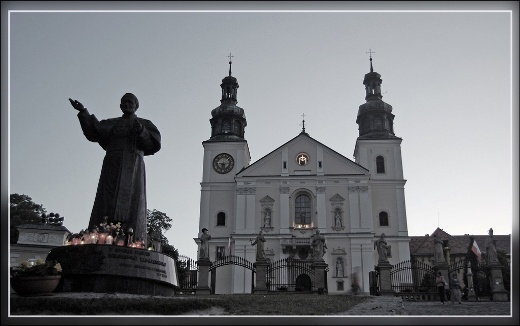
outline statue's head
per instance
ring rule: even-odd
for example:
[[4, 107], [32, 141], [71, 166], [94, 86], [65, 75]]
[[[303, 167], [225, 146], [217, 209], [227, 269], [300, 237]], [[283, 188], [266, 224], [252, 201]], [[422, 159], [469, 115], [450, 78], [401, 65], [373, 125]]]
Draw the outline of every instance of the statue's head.
[[120, 107], [124, 114], [134, 114], [137, 110], [139, 107], [139, 102], [137, 98], [134, 94], [130, 93], [125, 93], [121, 99]]

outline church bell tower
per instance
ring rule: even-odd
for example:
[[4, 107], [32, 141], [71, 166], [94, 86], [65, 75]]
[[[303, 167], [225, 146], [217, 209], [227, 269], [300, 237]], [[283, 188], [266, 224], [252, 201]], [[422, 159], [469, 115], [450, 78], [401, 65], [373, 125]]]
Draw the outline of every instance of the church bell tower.
[[244, 109], [238, 106], [237, 93], [239, 86], [236, 78], [232, 76], [232, 62], [230, 53], [229, 58], [229, 74], [222, 79], [221, 88], [221, 104], [211, 111], [211, 135], [209, 139], [202, 142], [204, 148], [203, 169], [201, 188], [199, 231], [203, 228], [207, 228], [212, 238], [210, 242], [210, 259], [214, 260], [214, 252], [216, 247], [220, 247], [227, 243], [229, 235], [233, 230], [236, 220], [234, 203], [235, 185], [235, 175], [250, 164], [251, 159], [247, 141], [244, 137], [247, 123]]
[[[359, 127], [359, 135], [356, 142], [354, 153], [355, 162], [368, 169], [370, 173], [370, 184], [372, 195], [389, 199], [384, 203], [374, 200], [372, 209], [374, 216], [365, 218], [374, 218], [374, 232], [378, 235], [384, 232], [385, 228], [395, 228], [397, 234], [404, 237], [408, 236], [404, 192], [404, 186], [406, 182], [403, 177], [403, 171], [401, 151], [401, 138], [395, 136], [393, 127], [394, 115], [392, 111], [392, 106], [382, 101], [381, 86], [382, 82], [381, 75], [374, 71], [371, 56], [374, 52], [370, 51], [370, 72], [364, 75], [365, 96], [366, 103], [359, 106], [356, 122]], [[382, 213], [387, 218], [380, 218]]]

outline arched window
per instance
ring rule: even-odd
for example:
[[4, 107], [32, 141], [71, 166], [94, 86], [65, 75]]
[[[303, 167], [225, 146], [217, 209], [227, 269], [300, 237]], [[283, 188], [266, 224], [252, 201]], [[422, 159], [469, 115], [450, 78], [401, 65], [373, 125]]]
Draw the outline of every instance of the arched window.
[[295, 202], [295, 224], [304, 225], [311, 225], [311, 200], [309, 196], [305, 194], [301, 194], [296, 197]]
[[376, 172], [379, 173], [385, 173], [385, 169], [384, 158], [381, 156], [377, 156], [376, 161]]
[[389, 226], [388, 215], [386, 212], [380, 212], [379, 215], [379, 225], [382, 226]]
[[225, 218], [226, 216], [224, 212], [219, 212], [217, 215], [217, 226], [225, 226]]

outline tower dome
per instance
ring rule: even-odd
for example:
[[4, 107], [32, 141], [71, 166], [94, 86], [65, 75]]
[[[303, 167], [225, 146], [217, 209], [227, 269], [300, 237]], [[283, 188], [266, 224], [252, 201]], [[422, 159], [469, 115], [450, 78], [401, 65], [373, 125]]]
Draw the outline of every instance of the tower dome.
[[231, 75], [231, 68], [232, 62], [230, 53], [229, 70], [229, 75], [222, 79], [221, 87], [222, 91], [221, 104], [211, 111], [212, 118], [210, 119], [211, 129], [211, 138], [207, 141], [244, 141], [245, 128], [247, 124], [244, 110], [237, 105], [237, 91], [239, 86], [236, 78]]

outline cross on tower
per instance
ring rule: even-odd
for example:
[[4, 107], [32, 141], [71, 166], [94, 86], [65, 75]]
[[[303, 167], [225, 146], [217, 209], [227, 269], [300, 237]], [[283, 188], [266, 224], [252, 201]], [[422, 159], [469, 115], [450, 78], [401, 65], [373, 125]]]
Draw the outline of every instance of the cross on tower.
[[231, 55], [231, 52], [229, 56], [228, 55], [229, 59], [229, 66], [230, 64], [229, 72], [229, 76], [231, 76], [231, 69], [232, 59], [230, 58], [235, 57]]
[[370, 56], [370, 72], [373, 72], [372, 59], [371, 54], [376, 52], [372, 52], [370, 48], [368, 53], [367, 51], [366, 54], [367, 52]]

